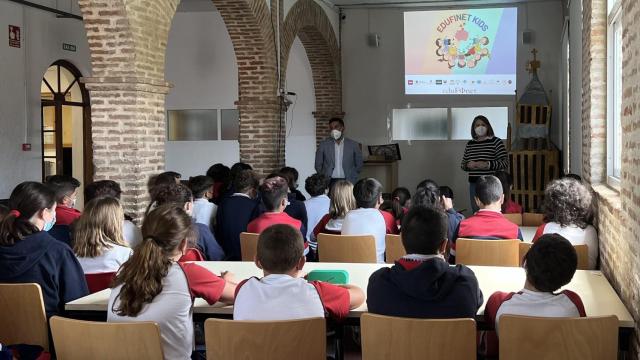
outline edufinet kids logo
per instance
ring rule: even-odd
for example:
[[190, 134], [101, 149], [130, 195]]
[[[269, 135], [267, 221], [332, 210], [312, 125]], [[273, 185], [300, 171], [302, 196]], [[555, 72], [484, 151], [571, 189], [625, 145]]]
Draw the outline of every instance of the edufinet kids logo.
[[475, 68], [485, 57], [490, 59], [490, 53], [487, 47], [490, 41], [485, 34], [489, 27], [487, 23], [479, 17], [471, 14], [457, 14], [443, 19], [438, 25], [437, 30], [442, 36], [436, 39], [435, 43], [436, 47], [435, 54], [439, 57], [438, 61], [447, 63], [450, 70], [455, 67], [462, 68]]

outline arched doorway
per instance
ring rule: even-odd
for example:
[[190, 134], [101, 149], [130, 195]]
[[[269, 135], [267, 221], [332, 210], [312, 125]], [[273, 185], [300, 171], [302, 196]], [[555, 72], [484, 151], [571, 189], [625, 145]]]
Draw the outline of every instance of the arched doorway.
[[60, 60], [53, 63], [45, 72], [41, 85], [42, 152], [42, 177], [44, 181], [47, 176], [61, 174], [72, 176], [81, 181], [84, 185], [92, 181], [93, 170], [92, 165], [91, 139], [89, 122], [90, 116], [89, 96], [83, 84], [78, 81], [82, 75], [77, 68], [67, 61]]

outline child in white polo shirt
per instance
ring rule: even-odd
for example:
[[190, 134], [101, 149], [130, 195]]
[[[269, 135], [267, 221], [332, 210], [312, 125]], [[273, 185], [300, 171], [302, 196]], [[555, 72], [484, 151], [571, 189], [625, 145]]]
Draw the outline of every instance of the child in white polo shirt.
[[339, 286], [319, 281], [308, 281], [299, 276], [305, 263], [303, 238], [299, 230], [285, 224], [277, 224], [269, 227], [261, 233], [258, 242], [256, 260], [256, 265], [263, 270], [265, 276], [259, 279], [255, 277], [242, 281], [236, 288], [234, 311], [234, 320], [286, 320], [329, 316], [335, 318], [345, 318], [350, 310], [359, 306], [364, 302], [364, 291], [355, 285], [343, 285]]

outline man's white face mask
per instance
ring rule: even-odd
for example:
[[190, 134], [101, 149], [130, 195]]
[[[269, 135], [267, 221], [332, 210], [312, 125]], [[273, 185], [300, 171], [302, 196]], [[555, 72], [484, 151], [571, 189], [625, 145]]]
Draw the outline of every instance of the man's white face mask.
[[335, 129], [331, 131], [331, 135], [335, 140], [339, 140], [342, 136], [342, 132], [339, 130]]

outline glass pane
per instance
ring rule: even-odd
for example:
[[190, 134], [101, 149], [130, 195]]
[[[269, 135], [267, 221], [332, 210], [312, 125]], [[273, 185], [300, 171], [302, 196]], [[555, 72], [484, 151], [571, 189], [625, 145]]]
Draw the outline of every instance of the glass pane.
[[[45, 73], [44, 77], [52, 88], [54, 92], [59, 92], [58, 86], [58, 82], [57, 71], [58, 66], [54, 65], [54, 66], [49, 67]], [[47, 86], [43, 84], [45, 87]]]
[[217, 117], [217, 110], [168, 110], [168, 141], [187, 141], [210, 140], [218, 140]]
[[43, 130], [48, 131], [55, 130], [55, 106], [43, 106], [42, 110], [43, 124]]
[[621, 137], [621, 116], [622, 110], [621, 106], [622, 100], [622, 32], [621, 20], [620, 17], [616, 20], [614, 27], [614, 46], [615, 50], [614, 57], [614, 122], [614, 130], [613, 169], [613, 176], [619, 178], [621, 174], [621, 146], [622, 142]]
[[76, 81], [72, 87], [70, 88], [65, 97], [66, 102], [67, 101], [78, 102], [83, 102], [82, 96], [79, 83]]
[[44, 132], [43, 135], [43, 144], [44, 156], [56, 157], [56, 145], [55, 132]]
[[452, 140], [471, 140], [471, 134], [470, 129], [474, 118], [479, 115], [483, 115], [487, 117], [496, 136], [502, 139], [506, 139], [509, 115], [509, 107], [478, 107], [470, 108], [451, 108], [452, 124]]
[[44, 165], [44, 178], [45, 178], [51, 175], [56, 175], [57, 171], [56, 170], [56, 163], [55, 158], [45, 158], [43, 159]]
[[64, 92], [71, 84], [75, 79], [75, 77], [70, 71], [65, 68], [61, 66], [60, 69], [60, 92]]
[[448, 112], [446, 108], [416, 108], [414, 109], [394, 109], [392, 117], [392, 136], [394, 140], [444, 140], [448, 139]]
[[239, 140], [239, 113], [237, 109], [221, 109], [221, 140]]
[[46, 99], [53, 100], [53, 95], [51, 92], [51, 91], [47, 85], [44, 80], [41, 83], [41, 97], [42, 99]]

